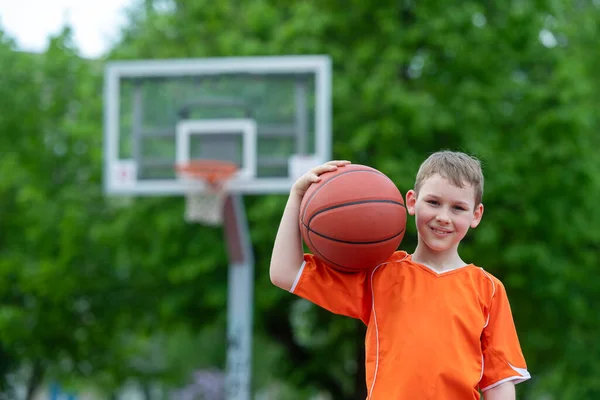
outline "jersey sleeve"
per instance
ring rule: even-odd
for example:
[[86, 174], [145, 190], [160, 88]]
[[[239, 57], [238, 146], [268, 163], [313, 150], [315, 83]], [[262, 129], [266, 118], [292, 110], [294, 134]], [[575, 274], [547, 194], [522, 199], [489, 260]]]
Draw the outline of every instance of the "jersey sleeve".
[[482, 335], [483, 371], [479, 386], [483, 392], [503, 383], [511, 381], [515, 384], [525, 381], [531, 378], [520, 346], [507, 294], [503, 285], [498, 279], [493, 279], [494, 288], [487, 322]]
[[317, 258], [310, 254], [305, 254], [303, 264], [290, 291], [295, 294], [333, 313], [359, 319], [364, 323], [368, 324], [371, 307], [371, 296], [368, 275], [366, 271], [351, 273], [344, 273], [329, 267]]

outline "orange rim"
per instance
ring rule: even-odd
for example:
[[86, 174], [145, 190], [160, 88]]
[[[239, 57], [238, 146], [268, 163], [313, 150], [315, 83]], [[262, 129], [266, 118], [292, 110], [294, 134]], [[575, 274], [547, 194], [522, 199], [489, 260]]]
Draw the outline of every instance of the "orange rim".
[[217, 184], [226, 180], [233, 176], [238, 169], [237, 165], [234, 163], [229, 161], [215, 160], [194, 160], [183, 164], [175, 165], [176, 170], [191, 177], [198, 179], [203, 180], [212, 185]]

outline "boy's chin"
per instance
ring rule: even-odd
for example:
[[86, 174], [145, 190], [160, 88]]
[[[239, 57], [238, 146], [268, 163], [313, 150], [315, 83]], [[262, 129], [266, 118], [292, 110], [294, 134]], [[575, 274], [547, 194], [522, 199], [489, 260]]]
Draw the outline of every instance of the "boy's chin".
[[425, 241], [425, 246], [427, 250], [436, 253], [441, 253], [450, 251], [455, 250], [457, 246], [456, 247], [455, 243], [450, 242], [444, 243], [437, 243], [434, 241]]

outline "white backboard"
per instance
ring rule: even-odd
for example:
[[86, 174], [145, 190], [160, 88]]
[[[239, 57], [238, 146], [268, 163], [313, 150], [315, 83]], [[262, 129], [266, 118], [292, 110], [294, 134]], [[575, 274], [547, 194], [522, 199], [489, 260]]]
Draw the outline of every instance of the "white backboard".
[[180, 195], [189, 190], [189, 183], [177, 176], [175, 165], [182, 157], [190, 160], [211, 158], [235, 161], [241, 170], [229, 187], [232, 192], [252, 194], [286, 193], [302, 172], [331, 158], [331, 62], [328, 56], [293, 56], [119, 61], [107, 63], [105, 71], [104, 114], [104, 173], [105, 193], [115, 195]]

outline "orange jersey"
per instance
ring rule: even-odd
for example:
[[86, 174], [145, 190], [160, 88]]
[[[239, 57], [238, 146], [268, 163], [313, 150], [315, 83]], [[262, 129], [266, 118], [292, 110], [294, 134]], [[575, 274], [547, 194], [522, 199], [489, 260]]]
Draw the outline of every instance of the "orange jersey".
[[369, 400], [410, 399], [480, 399], [479, 390], [484, 391], [507, 381], [518, 383], [530, 378], [520, 346], [504, 286], [499, 280], [482, 269], [471, 264], [462, 268], [440, 273], [413, 261], [408, 253], [398, 251], [386, 262], [369, 271], [350, 274], [333, 270], [311, 255], [305, 255], [305, 261], [290, 291], [334, 313], [359, 319], [367, 325], [366, 344], [366, 381]]

